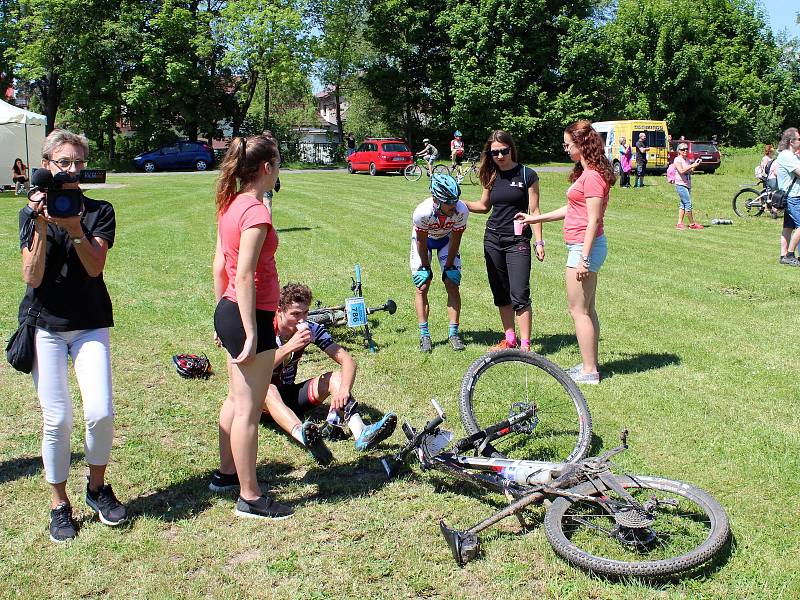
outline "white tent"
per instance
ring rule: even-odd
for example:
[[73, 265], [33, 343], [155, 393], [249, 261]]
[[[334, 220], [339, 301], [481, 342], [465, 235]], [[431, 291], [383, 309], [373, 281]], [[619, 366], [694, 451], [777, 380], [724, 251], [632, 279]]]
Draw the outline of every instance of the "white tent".
[[40, 164], [42, 148], [45, 136], [46, 120], [45, 116], [18, 108], [0, 100], [0, 186], [12, 185], [12, 179], [11, 168], [16, 158], [21, 158], [28, 167], [29, 177], [33, 168], [37, 168]]

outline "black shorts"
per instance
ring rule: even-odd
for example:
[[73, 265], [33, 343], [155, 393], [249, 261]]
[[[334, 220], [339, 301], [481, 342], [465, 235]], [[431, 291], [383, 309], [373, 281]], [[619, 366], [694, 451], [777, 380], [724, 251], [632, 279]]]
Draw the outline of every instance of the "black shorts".
[[286, 384], [277, 384], [276, 387], [284, 404], [296, 414], [301, 419], [319, 405], [318, 401], [313, 398], [313, 384], [316, 378], [311, 378], [300, 383]]
[[[238, 304], [222, 297], [216, 308], [214, 316], [214, 324], [215, 330], [223, 346], [227, 350], [231, 357], [237, 357], [242, 351], [246, 337], [239, 309]], [[274, 329], [274, 312], [256, 309], [257, 342], [256, 353], [277, 349], [276, 335]]]
[[26, 177], [22, 176], [16, 176], [11, 179], [15, 183], [24, 183], [28, 181]]

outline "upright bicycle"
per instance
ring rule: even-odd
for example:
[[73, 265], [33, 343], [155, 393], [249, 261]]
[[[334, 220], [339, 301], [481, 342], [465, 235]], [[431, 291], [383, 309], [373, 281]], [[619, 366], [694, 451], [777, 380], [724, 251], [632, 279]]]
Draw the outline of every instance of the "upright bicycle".
[[451, 174], [455, 177], [459, 184], [463, 184], [464, 181], [469, 181], [470, 184], [477, 185], [479, 181], [479, 177], [480, 151], [470, 151], [469, 155], [464, 160], [460, 165], [456, 165], [456, 167]]
[[777, 218], [781, 211], [772, 207], [772, 196], [775, 190], [767, 186], [764, 180], [758, 180], [762, 186], [761, 190], [751, 187], [744, 187], [735, 194], [732, 201], [732, 207], [735, 213], [740, 217], [744, 218], [760, 216], [766, 210], [773, 218]]
[[[426, 160], [421, 157], [417, 157], [414, 162], [406, 167], [403, 172], [404, 177], [409, 181], [417, 181], [421, 178], [423, 174], [427, 174], [428, 165]], [[433, 166], [433, 173], [450, 174], [449, 168], [445, 165], [439, 164]]]
[[[398, 475], [408, 455], [415, 455], [424, 470], [436, 469], [506, 496], [510, 504], [466, 530], [457, 530], [440, 521], [440, 529], [457, 563], [462, 567], [481, 553], [478, 533], [515, 514], [524, 528], [523, 509], [536, 504], [548, 505], [544, 521], [545, 535], [555, 552], [569, 562], [590, 572], [613, 577], [664, 578], [691, 572], [709, 563], [725, 548], [730, 532], [727, 515], [721, 505], [706, 492], [690, 484], [656, 477], [619, 473], [611, 459], [628, 448], [626, 430], [621, 435], [621, 445], [593, 458], [585, 458], [582, 442], [578, 441], [569, 460], [515, 459], [507, 457], [493, 448], [513, 440], [509, 447], [515, 447], [547, 430], [547, 412], [539, 408], [535, 392], [524, 402], [515, 402], [516, 396], [510, 397], [511, 409], [508, 417], [480, 429], [453, 443], [453, 434], [441, 428], [446, 416], [436, 401], [432, 402], [438, 414], [418, 431], [406, 422], [402, 428], [408, 442], [393, 458], [383, 460], [388, 476]], [[558, 367], [538, 355], [534, 361], [547, 370]], [[471, 422], [470, 416], [462, 413], [462, 421]]]

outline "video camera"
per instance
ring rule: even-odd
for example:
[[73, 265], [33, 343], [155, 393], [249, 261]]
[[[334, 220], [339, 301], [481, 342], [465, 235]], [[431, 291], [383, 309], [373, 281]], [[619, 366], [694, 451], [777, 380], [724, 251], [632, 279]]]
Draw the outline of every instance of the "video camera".
[[60, 172], [54, 175], [48, 170], [43, 168], [35, 171], [32, 176], [31, 181], [33, 186], [30, 193], [41, 190], [45, 195], [44, 200], [48, 214], [52, 217], [64, 218], [79, 215], [82, 209], [82, 192], [78, 189], [63, 189], [63, 185], [77, 182], [78, 178], [66, 172]]

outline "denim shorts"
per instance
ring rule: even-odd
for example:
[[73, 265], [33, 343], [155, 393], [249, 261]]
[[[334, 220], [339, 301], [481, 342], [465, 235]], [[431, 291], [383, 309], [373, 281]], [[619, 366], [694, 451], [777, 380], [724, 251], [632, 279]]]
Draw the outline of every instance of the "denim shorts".
[[792, 229], [800, 227], [800, 197], [787, 197], [787, 205], [784, 214], [784, 220], [783, 227]]
[[[608, 251], [606, 235], [601, 235], [594, 240], [589, 258], [589, 271], [597, 273], [605, 261]], [[566, 265], [569, 268], [576, 268], [581, 264], [583, 253], [583, 243], [576, 243], [574, 244], [567, 244], [568, 255]]]
[[692, 211], [692, 202], [691, 198], [690, 191], [686, 186], [680, 185], [675, 185], [675, 188], [680, 200], [680, 208], [687, 212]]

